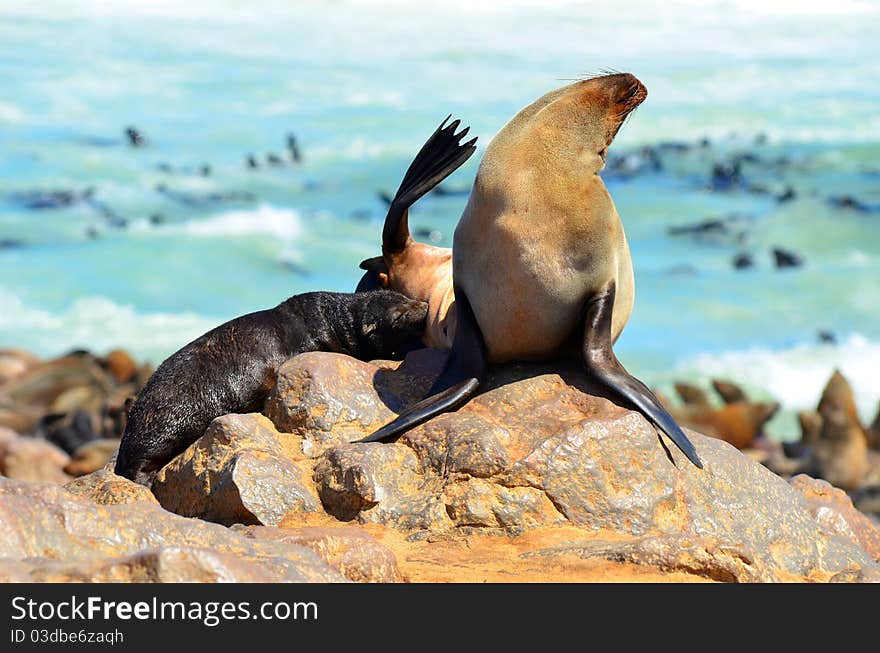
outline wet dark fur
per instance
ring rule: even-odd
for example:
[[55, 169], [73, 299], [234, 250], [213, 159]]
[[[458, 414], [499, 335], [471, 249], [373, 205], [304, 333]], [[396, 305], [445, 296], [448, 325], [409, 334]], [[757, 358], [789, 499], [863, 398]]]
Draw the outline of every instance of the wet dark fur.
[[149, 379], [131, 409], [117, 459], [115, 473], [149, 487], [158, 470], [203, 434], [210, 421], [223, 414], [259, 411], [274, 386], [278, 367], [286, 360], [297, 354], [310, 351], [324, 351], [344, 353], [360, 359], [387, 358], [423, 334], [428, 305], [385, 290], [359, 294], [316, 292], [294, 296], [274, 308], [238, 317], [208, 332], [166, 359]]

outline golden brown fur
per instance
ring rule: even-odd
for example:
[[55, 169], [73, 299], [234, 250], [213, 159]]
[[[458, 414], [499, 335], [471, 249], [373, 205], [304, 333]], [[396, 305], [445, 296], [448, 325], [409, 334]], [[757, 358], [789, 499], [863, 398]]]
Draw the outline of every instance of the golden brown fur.
[[519, 112], [494, 138], [484, 154], [470, 198], [455, 233], [453, 251], [454, 277], [470, 300], [486, 344], [490, 362], [544, 358], [561, 349], [577, 325], [586, 299], [612, 283], [617, 287], [612, 316], [612, 339], [616, 341], [628, 319], [634, 302], [633, 272], [629, 249], [619, 215], [598, 173], [603, 169], [607, 149], [627, 114], [645, 99], [647, 91], [630, 73], [584, 80], [550, 92]]
[[425, 346], [443, 349], [451, 348], [455, 327], [454, 295], [452, 279], [452, 250], [420, 243], [409, 237], [403, 251], [385, 256], [386, 272], [380, 275], [380, 281], [384, 287], [401, 293], [410, 298], [428, 303], [428, 320], [423, 340]]
[[822, 419], [822, 428], [812, 450], [812, 464], [814, 474], [845, 490], [855, 490], [860, 486], [868, 470], [868, 456], [866, 435], [858, 416], [852, 390], [849, 384], [839, 371], [835, 371], [825, 388], [817, 409]]

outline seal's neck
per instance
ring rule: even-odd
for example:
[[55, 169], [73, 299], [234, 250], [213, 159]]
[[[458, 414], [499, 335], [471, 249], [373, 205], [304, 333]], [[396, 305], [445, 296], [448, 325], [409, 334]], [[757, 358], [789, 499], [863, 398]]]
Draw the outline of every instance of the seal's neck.
[[[310, 350], [343, 353], [353, 356], [357, 355], [358, 346], [356, 317], [342, 295], [327, 293], [306, 293], [281, 303], [280, 308], [284, 311], [296, 315], [299, 319], [284, 320], [286, 327], [289, 322], [290, 328], [286, 328], [286, 339], [289, 345], [299, 347], [306, 344]], [[299, 324], [299, 330], [293, 326]], [[304, 327], [307, 333], [301, 332]]]

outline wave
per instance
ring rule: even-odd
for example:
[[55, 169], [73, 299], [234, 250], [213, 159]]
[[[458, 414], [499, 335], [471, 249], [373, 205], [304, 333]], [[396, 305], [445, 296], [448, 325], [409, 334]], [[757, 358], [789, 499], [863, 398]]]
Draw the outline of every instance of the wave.
[[63, 310], [54, 312], [32, 306], [7, 291], [0, 289], [0, 302], [6, 308], [0, 315], [0, 347], [13, 347], [26, 349], [43, 356], [55, 356], [75, 348], [85, 348], [98, 352], [105, 352], [117, 347], [124, 347], [138, 357], [157, 363], [169, 354], [222, 322], [221, 318], [213, 318], [191, 312], [173, 313], [140, 313], [132, 305], [122, 305], [100, 296], [84, 297], [75, 300]]
[[724, 377], [748, 387], [761, 388], [780, 402], [785, 410], [793, 411], [815, 409], [824, 386], [835, 369], [839, 369], [851, 384], [863, 422], [868, 423], [874, 416], [880, 396], [880, 386], [877, 382], [877, 371], [880, 364], [880, 343], [874, 342], [860, 334], [854, 333], [838, 344], [800, 344], [780, 351], [762, 348], [701, 354], [683, 361], [677, 367], [676, 372], [683, 375], [691, 373], [707, 378]]
[[[231, 18], [259, 18], [266, 9], [283, 14], [302, 11], [301, 3], [290, 3], [283, 0], [263, 0], [244, 7], [233, 0], [206, 5], [200, 2], [173, 0], [117, 0], [109, 4], [104, 0], [49, 0], [43, 3], [25, 4], [13, 10], [15, 15], [37, 15], [56, 14], [66, 11], [79, 15], [86, 13], [92, 15], [137, 15], [176, 18]], [[764, 0], [668, 0], [664, 5], [692, 11], [723, 10], [730, 12], [746, 12], [758, 15], [822, 15], [871, 13], [874, 8], [869, 0], [838, 0], [832, 3], [822, 1], [784, 0], [769, 3]], [[469, 0], [448, 0], [446, 4], [478, 13], [507, 12], [511, 9], [532, 7], [558, 9], [586, 6], [607, 8], [602, 0], [585, 3], [581, 0], [486, 0], [476, 4]], [[345, 5], [371, 7], [412, 7], [406, 0], [349, 0]]]
[[281, 208], [266, 204], [262, 204], [255, 209], [223, 212], [201, 220], [194, 220], [164, 227], [163, 230], [198, 237], [212, 237], [262, 235], [268, 235], [283, 241], [291, 241], [302, 235], [302, 221], [299, 213], [293, 209]]

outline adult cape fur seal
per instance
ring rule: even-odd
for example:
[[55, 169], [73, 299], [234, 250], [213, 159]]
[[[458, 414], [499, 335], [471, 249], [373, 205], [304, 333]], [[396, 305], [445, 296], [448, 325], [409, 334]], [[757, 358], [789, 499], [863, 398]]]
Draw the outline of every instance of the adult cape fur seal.
[[603, 169], [608, 148], [626, 117], [647, 97], [646, 87], [632, 74], [615, 74], [579, 81], [546, 94], [515, 115], [494, 138], [485, 152], [467, 205], [455, 231], [453, 246], [453, 270], [456, 319], [452, 349], [447, 364], [428, 396], [363, 441], [385, 440], [460, 404], [476, 392], [490, 362], [547, 359], [567, 354], [574, 338], [586, 371], [620, 401], [638, 410], [669, 437], [697, 468], [703, 466], [690, 440], [649, 389], [625, 370], [611, 350], [633, 310], [634, 282], [630, 254], [620, 217], [599, 173]]
[[149, 379], [132, 406], [121, 442], [115, 468], [117, 474], [149, 487], [159, 469], [201, 436], [211, 421], [223, 414], [259, 411], [275, 383], [278, 367], [293, 355], [309, 351], [326, 351], [342, 353], [365, 360], [392, 357], [396, 351], [422, 336], [428, 307], [424, 303], [390, 291], [354, 294], [315, 292], [293, 296], [274, 308], [238, 317], [206, 333], [166, 359]]

